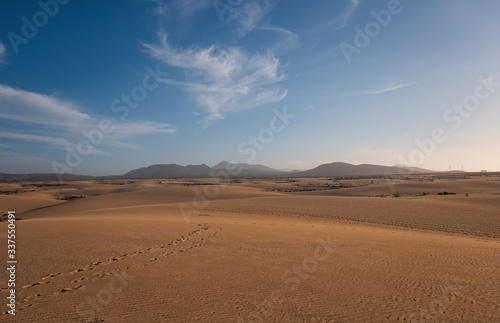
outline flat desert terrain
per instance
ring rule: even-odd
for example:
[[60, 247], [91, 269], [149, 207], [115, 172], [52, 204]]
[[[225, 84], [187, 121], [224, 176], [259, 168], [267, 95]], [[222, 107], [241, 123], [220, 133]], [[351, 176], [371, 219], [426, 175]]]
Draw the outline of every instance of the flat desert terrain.
[[[347, 178], [254, 178], [220, 181], [209, 179], [114, 180], [77, 182], [0, 184], [0, 210], [3, 214], [12, 209], [21, 220], [16, 221], [16, 316], [7, 314], [6, 298], [9, 294], [7, 270], [1, 273], [1, 322], [500, 322], [500, 177], [494, 175], [452, 177], [429, 175], [390, 180], [382, 178], [351, 179]], [[2, 259], [7, 259], [7, 223], [4, 219], [0, 224], [1, 251]], [[455, 195], [437, 195], [441, 192], [451, 192]]]

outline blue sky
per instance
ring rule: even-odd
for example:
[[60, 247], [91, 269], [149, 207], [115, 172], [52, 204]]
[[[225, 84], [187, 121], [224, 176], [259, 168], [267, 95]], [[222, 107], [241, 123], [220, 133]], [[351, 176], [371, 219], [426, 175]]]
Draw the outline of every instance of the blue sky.
[[214, 165], [222, 160], [256, 163], [284, 169], [309, 169], [322, 163], [338, 161], [390, 165], [402, 163], [437, 170], [459, 169], [463, 165], [465, 170], [500, 170], [499, 134], [500, 110], [500, 44], [498, 40], [500, 3], [495, 1], [451, 0], [389, 1], [348, 0], [326, 1], [217, 0], [151, 1], [88, 1], [66, 0], [18, 1], [3, 1], [0, 14], [0, 172], [17, 173], [42, 172], [67, 172], [93, 175], [122, 174], [131, 169], [157, 163], [200, 164]]

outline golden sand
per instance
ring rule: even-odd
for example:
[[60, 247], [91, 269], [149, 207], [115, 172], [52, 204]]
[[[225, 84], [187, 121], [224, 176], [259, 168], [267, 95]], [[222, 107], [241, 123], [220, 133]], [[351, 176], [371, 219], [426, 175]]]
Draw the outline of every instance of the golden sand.
[[[390, 184], [386, 179], [337, 180], [327, 179], [245, 179], [212, 185], [213, 179], [66, 182], [64, 186], [0, 184], [0, 191], [20, 191], [12, 194], [0, 194], [0, 211], [16, 210], [17, 221], [16, 248], [18, 259], [16, 290], [16, 316], [6, 314], [7, 306], [1, 304], [1, 322], [419, 322], [500, 322], [500, 183], [497, 178], [477, 177], [456, 180], [413, 177]], [[6, 255], [7, 222], [0, 222], [1, 254]], [[7, 294], [8, 272], [1, 274], [3, 300]], [[457, 195], [439, 196], [441, 191], [453, 192]], [[397, 191], [401, 197], [391, 197]]]

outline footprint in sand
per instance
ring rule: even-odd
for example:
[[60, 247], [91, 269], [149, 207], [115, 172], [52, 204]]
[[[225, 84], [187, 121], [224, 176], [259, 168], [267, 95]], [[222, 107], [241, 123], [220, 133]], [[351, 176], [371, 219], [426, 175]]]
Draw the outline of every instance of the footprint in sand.
[[[59, 293], [60, 293], [64, 293], [74, 291], [79, 289], [83, 287], [83, 285], [77, 285], [79, 286], [75, 286], [71, 288], [64, 288], [60, 290]], [[57, 293], [53, 293], [56, 294], [58, 293], [58, 292], [55, 292]]]
[[22, 286], [21, 288], [25, 289], [28, 288], [40, 285], [48, 284], [51, 282], [47, 281], [44, 281], [46, 282], [38, 282], [27, 285]]
[[43, 277], [42, 276], [42, 280], [44, 280], [58, 276], [62, 274], [63, 273], [58, 273], [54, 274], [51, 274], [47, 276]]

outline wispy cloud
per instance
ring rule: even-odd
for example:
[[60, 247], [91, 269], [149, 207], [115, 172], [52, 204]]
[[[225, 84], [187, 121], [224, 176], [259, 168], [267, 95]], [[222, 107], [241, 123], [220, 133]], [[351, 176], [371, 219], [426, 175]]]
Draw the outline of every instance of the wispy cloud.
[[48, 125], [65, 125], [70, 127], [90, 119], [89, 115], [78, 111], [77, 107], [73, 103], [46, 95], [13, 88], [4, 85], [0, 85], [0, 118], [31, 123], [36, 123]]
[[6, 54], [6, 50], [5, 46], [1, 40], [0, 41], [0, 64], [4, 63], [5, 61]]
[[72, 144], [71, 142], [63, 138], [50, 137], [48, 136], [35, 135], [16, 133], [4, 131], [0, 131], [0, 137], [6, 138], [17, 139], [25, 141], [34, 142], [44, 143], [52, 145], [64, 147], [65, 146], [71, 146]]
[[[19, 140], [24, 141], [31, 143], [40, 143], [45, 144], [56, 147], [60, 149], [63, 149], [67, 147], [70, 147], [74, 149], [77, 146], [72, 142], [63, 138], [47, 136], [26, 134], [21, 133], [17, 133], [5, 131], [0, 131], [0, 138], [7, 138]], [[93, 147], [91, 154], [102, 155], [108, 155], [110, 154], [97, 148]]]
[[350, 0], [350, 7], [339, 17], [342, 22], [342, 27], [346, 27], [350, 18], [357, 8], [359, 6], [360, 0]]
[[192, 93], [198, 105], [208, 113], [204, 120], [206, 125], [210, 125], [219, 119], [223, 118], [226, 113], [239, 111], [282, 100], [286, 94], [286, 90], [281, 90], [277, 83], [284, 79], [284, 75], [280, 70], [280, 62], [270, 51], [265, 55], [258, 54], [250, 55], [240, 48], [236, 47], [223, 47], [214, 45], [207, 48], [198, 48], [180, 49], [172, 48], [168, 43], [166, 34], [160, 32], [160, 45], [144, 44], [143, 45], [148, 54], [165, 64], [183, 71], [185, 76], [185, 81], [174, 81], [167, 78], [164, 82], [180, 86]]
[[331, 20], [324, 22], [320, 23], [311, 29], [301, 34], [305, 35], [312, 34], [323, 31], [326, 29], [333, 27], [336, 29], [344, 28], [348, 26], [351, 17], [358, 7], [360, 3], [360, 0], [348, 0], [348, 4], [346, 9], [341, 13]]
[[200, 11], [211, 6], [213, 1], [205, 0], [153, 0], [146, 0], [149, 2], [154, 2], [156, 5], [153, 10], [153, 13], [160, 16], [169, 17], [176, 17], [184, 19], [187, 18]]
[[355, 11], [358, 7], [360, 2], [360, 0], [349, 0], [349, 5], [345, 11], [332, 20], [327, 23], [322, 27], [326, 28], [332, 26], [338, 26], [339, 28], [343, 28], [347, 26], [350, 18]]
[[238, 33], [240, 37], [243, 37], [255, 30], [261, 30], [273, 32], [281, 37], [281, 39], [273, 43], [273, 50], [276, 51], [289, 50], [296, 47], [298, 43], [299, 36], [290, 30], [281, 27], [273, 26], [269, 21], [269, 14], [274, 9], [277, 4], [277, 1], [269, 0], [247, 0], [249, 1], [244, 1], [238, 6], [236, 6], [227, 12], [228, 18], [224, 23], [235, 26], [234, 30]]
[[382, 88], [378, 88], [366, 91], [361, 92], [361, 95], [370, 95], [383, 93], [395, 91], [406, 87], [414, 85], [416, 83], [399, 83], [401, 84], [391, 85]]
[[[82, 107], [76, 103], [53, 96], [28, 91], [0, 85], [0, 119], [16, 122], [15, 130], [5, 131], [0, 131], [0, 137], [26, 141], [34, 143], [42, 143], [58, 147], [72, 146], [81, 140], [86, 139], [83, 134], [83, 130], [98, 129], [101, 119], [96, 116], [92, 116], [81, 111]], [[125, 147], [133, 147], [128, 144], [123, 143], [122, 140], [139, 134], [170, 134], [176, 131], [171, 125], [147, 121], [122, 122], [112, 119], [114, 128], [112, 132], [104, 136], [102, 144], [110, 146]], [[100, 153], [99, 149], [94, 149], [94, 153]]]
[[267, 0], [252, 0], [250, 1], [245, 1], [238, 7], [231, 11], [229, 17], [228, 21], [235, 23], [239, 26], [238, 29], [239, 33], [243, 36], [247, 34], [253, 30], [261, 24], [263, 19], [270, 13], [277, 3], [278, 2]]
[[281, 36], [280, 40], [274, 43], [273, 48], [273, 52], [278, 52], [285, 51], [293, 49], [297, 47], [299, 43], [299, 36], [289, 30], [283, 28], [267, 25], [263, 25], [265, 26], [257, 27], [258, 29], [263, 30], [274, 32]]

